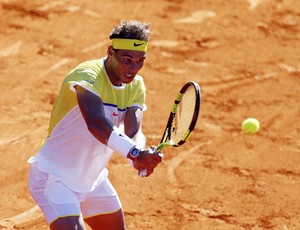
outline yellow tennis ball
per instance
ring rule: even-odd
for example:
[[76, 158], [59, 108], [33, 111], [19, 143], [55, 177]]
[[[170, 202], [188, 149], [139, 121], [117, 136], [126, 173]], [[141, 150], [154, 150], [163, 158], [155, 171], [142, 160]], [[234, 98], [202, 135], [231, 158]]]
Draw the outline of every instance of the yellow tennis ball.
[[249, 118], [245, 119], [242, 123], [242, 126], [241, 127], [244, 133], [249, 134], [254, 134], [258, 132], [260, 128], [260, 123], [257, 119], [253, 118]]

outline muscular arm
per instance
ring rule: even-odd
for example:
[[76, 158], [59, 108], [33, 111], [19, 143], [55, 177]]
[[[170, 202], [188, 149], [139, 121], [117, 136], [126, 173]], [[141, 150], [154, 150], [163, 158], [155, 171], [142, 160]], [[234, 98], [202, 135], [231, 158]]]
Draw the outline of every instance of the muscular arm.
[[[90, 132], [100, 141], [105, 144], [107, 144], [107, 141], [110, 135], [114, 125], [106, 118], [103, 105], [101, 98], [80, 86], [76, 86], [77, 98], [79, 107], [87, 125]], [[125, 115], [124, 122], [125, 134], [131, 138], [135, 136], [138, 131], [140, 127], [143, 112], [139, 107], [135, 106], [134, 107], [130, 107], [127, 111]]]
[[75, 85], [76, 90], [78, 103], [79, 107], [87, 125], [88, 129], [96, 138], [97, 139], [104, 144], [107, 144], [108, 139], [113, 129], [113, 124], [105, 117], [104, 106], [103, 108], [103, 103], [100, 97], [90, 92], [82, 87], [77, 85], [76, 87]]
[[127, 111], [125, 115], [124, 122], [125, 134], [132, 138], [135, 136], [140, 128], [143, 114], [143, 113], [140, 107], [134, 106], [135, 107], [130, 107]]

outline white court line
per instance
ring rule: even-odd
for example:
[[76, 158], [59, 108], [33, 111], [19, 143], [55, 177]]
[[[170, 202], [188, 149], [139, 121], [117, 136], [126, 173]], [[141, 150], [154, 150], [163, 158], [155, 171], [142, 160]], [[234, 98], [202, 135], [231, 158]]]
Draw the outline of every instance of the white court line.
[[48, 126], [44, 125], [38, 128], [33, 131], [28, 131], [18, 136], [5, 140], [0, 140], [0, 146], [5, 145], [7, 145], [15, 142], [20, 140], [25, 137], [33, 135], [37, 133], [42, 130], [46, 130]]
[[63, 58], [63, 59], [50, 67], [45, 73], [46, 74], [50, 73], [50, 72], [55, 70], [66, 64], [70, 61], [68, 58]]
[[102, 42], [98, 43], [92, 46], [86, 48], [82, 50], [82, 53], [86, 53], [93, 50], [97, 49], [101, 47], [105, 44], [105, 42]]
[[[45, 75], [53, 71], [58, 69], [62, 66], [70, 62], [70, 59], [68, 58], [63, 58], [63, 59], [53, 65], [46, 71], [45, 70]], [[102, 43], [98, 43], [92, 46], [86, 48], [82, 50], [82, 53], [86, 53], [92, 50], [93, 50], [97, 49], [101, 47], [106, 43], [104, 42], [100, 42]]]
[[212, 18], [214, 18], [216, 15], [216, 13], [212, 11], [204, 10], [200, 10], [198, 11], [194, 11], [191, 16], [187, 16], [189, 17], [174, 20], [174, 23], [201, 23], [205, 20]]
[[168, 162], [167, 175], [170, 182], [170, 183], [175, 184], [177, 183], [177, 179], [175, 173], [175, 171], [182, 162], [187, 159], [192, 159], [188, 157], [190, 155], [197, 151], [197, 149], [203, 146], [212, 144], [211, 143], [211, 141], [206, 141], [208, 142], [200, 143], [191, 148], [186, 151], [183, 151], [173, 158], [172, 158], [170, 162]]
[[22, 44], [22, 43], [23, 42], [19, 41], [14, 44], [2, 50], [0, 50], [0, 56], [2, 57], [6, 57], [16, 55], [19, 51]]
[[1, 226], [8, 226], [12, 227], [12, 226], [8, 224], [11, 223], [13, 224], [13, 227], [17, 227], [21, 225], [23, 225], [27, 223], [37, 221], [35, 220], [42, 219], [43, 217], [43, 215], [40, 209], [36, 204], [35, 206], [28, 210], [16, 215], [12, 217], [7, 218], [0, 220], [0, 228], [1, 230]]
[[263, 4], [261, 3], [268, 1], [266, 0], [248, 0], [249, 4], [250, 4], [249, 9], [250, 10], [254, 10], [259, 4]]

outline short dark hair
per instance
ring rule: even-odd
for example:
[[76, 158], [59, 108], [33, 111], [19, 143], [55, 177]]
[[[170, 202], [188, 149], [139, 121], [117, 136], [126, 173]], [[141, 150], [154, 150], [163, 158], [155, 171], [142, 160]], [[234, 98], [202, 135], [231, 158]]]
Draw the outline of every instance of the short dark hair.
[[150, 32], [150, 27], [149, 23], [145, 23], [138, 21], [133, 21], [121, 21], [119, 25], [112, 30], [109, 36], [109, 39], [118, 38], [124, 38], [135, 39], [144, 41], [148, 41], [149, 40]]

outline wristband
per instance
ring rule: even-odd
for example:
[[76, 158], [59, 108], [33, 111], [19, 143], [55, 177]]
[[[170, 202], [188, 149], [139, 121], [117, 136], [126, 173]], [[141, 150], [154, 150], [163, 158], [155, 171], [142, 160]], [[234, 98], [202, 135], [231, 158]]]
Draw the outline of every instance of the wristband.
[[107, 143], [107, 146], [112, 149], [119, 153], [125, 158], [127, 158], [127, 156], [131, 149], [136, 146], [136, 143], [131, 139], [127, 136], [119, 131], [118, 128], [114, 127], [114, 129], [111, 133]]

